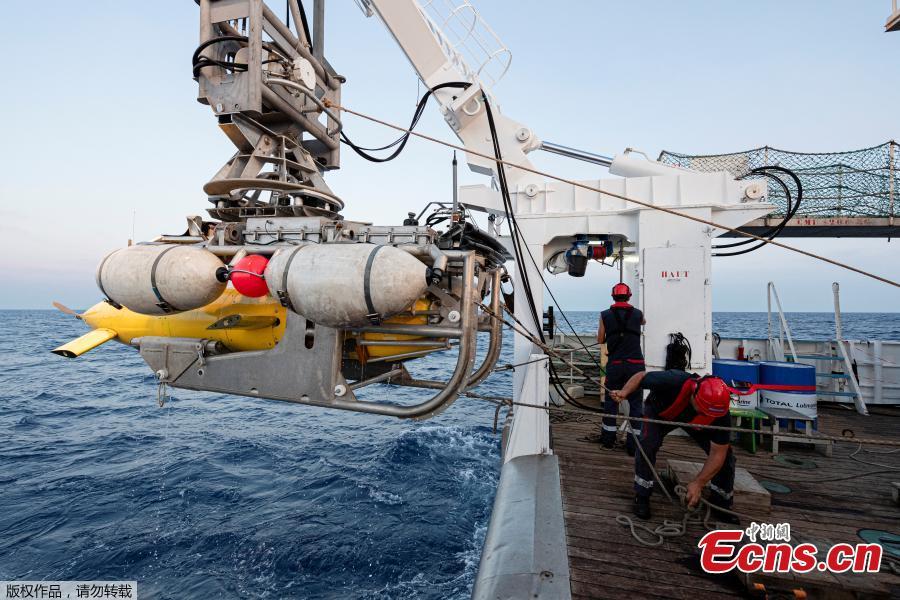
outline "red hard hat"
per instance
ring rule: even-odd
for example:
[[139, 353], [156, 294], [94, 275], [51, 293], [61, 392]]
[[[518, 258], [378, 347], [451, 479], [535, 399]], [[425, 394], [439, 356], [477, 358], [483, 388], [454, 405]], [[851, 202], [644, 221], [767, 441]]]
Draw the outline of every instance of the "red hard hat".
[[614, 298], [617, 296], [625, 296], [629, 298], [632, 296], [631, 291], [628, 285], [624, 283], [618, 283], [613, 286], [611, 294]]
[[230, 279], [235, 289], [244, 296], [249, 297], [261, 297], [267, 295], [269, 292], [263, 275], [269, 260], [262, 255], [248, 255], [238, 261], [231, 272]]
[[730, 391], [727, 385], [721, 378], [715, 377], [707, 377], [700, 380], [694, 398], [694, 403], [698, 412], [708, 417], [718, 418], [728, 414], [730, 405]]

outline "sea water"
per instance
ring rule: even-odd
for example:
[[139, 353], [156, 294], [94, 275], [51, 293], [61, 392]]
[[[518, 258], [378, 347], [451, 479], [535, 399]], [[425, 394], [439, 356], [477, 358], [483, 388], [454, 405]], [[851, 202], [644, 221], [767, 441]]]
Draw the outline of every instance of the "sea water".
[[[471, 592], [499, 475], [499, 435], [493, 432], [494, 405], [463, 397], [437, 418], [417, 422], [226, 395], [174, 390], [164, 408], [158, 407], [156, 380], [135, 350], [112, 342], [72, 361], [49, 353], [49, 349], [86, 332], [82, 323], [53, 311], [0, 311], [0, 580], [137, 580], [140, 596], [158, 598], [467, 598]], [[846, 337], [900, 339], [899, 315], [846, 314], [843, 325]], [[715, 329], [724, 336], [765, 336], [765, 313], [716, 313]], [[787, 316], [798, 338], [831, 337], [834, 326], [831, 314], [797, 313]], [[410, 363], [414, 376], [446, 380], [456, 359], [450, 351]], [[365, 389], [365, 398], [407, 403], [421, 401], [431, 392], [379, 385]], [[511, 375], [503, 371], [478, 388], [479, 393], [509, 396]], [[578, 332], [596, 329], [597, 313], [568, 314]], [[500, 362], [512, 363], [509, 333]]]

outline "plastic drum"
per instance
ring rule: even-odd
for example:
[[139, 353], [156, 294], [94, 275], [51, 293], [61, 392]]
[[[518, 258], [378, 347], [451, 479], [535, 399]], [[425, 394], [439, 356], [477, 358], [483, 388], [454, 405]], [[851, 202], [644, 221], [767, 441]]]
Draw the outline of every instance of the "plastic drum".
[[769, 408], [790, 409], [802, 414], [811, 419], [817, 419], [817, 396], [815, 393], [803, 392], [785, 392], [769, 390], [762, 390], [760, 394], [759, 404], [762, 409]]
[[775, 361], [760, 362], [760, 383], [764, 385], [780, 385], [813, 387], [813, 391], [762, 390], [760, 398], [760, 407], [791, 409], [813, 419], [817, 418], [817, 396], [815, 391], [816, 381], [816, 370], [814, 366], [805, 364]]
[[[732, 359], [713, 359], [712, 364], [712, 374], [723, 379], [730, 386], [737, 389], [750, 387], [750, 385], [759, 383], [759, 363]], [[754, 392], [751, 394], [742, 396], [738, 395], [732, 395], [731, 405], [732, 409], [756, 409], [759, 401], [759, 392]]]
[[779, 385], [812, 386], [814, 389], [816, 385], [816, 370], [814, 366], [806, 364], [798, 363], [774, 361], [765, 361], [759, 363], [759, 373], [760, 383], [768, 385]]

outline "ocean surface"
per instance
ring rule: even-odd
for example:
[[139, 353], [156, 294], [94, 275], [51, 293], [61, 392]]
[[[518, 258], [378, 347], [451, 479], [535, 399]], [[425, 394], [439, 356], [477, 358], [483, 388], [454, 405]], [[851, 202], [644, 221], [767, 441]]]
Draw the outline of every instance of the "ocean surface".
[[[48, 350], [87, 331], [79, 321], [53, 311], [0, 311], [0, 580], [136, 580], [143, 598], [467, 598], [471, 592], [499, 475], [499, 435], [492, 433], [493, 405], [462, 398], [443, 414], [422, 423], [254, 399], [174, 390], [164, 408], [157, 407], [155, 379], [135, 350], [111, 342], [73, 361], [56, 356]], [[844, 335], [854, 338], [900, 339], [900, 314], [845, 314]], [[724, 336], [765, 337], [766, 315], [761, 313], [716, 313], [714, 329]], [[798, 338], [833, 336], [833, 316], [827, 313], [792, 313], [787, 316]], [[426, 357], [410, 366], [415, 375], [436, 379], [449, 377], [450, 355]], [[412, 403], [427, 391], [373, 385], [365, 397]], [[477, 389], [485, 394], [510, 395], [511, 375], [504, 371]], [[577, 331], [595, 329], [597, 313], [568, 313]], [[511, 362], [511, 338], [507, 336], [501, 363]]]
[[[844, 339], [867, 339], [900, 340], [900, 313], [842, 313], [842, 330]], [[766, 312], [713, 312], [713, 331], [724, 337], [766, 338], [768, 318]], [[784, 313], [794, 339], [807, 340], [830, 339], [835, 337], [834, 313], [816, 312], [792, 312]], [[577, 332], [596, 331], [599, 317], [598, 312], [569, 311], [565, 312]], [[569, 332], [569, 328], [563, 319], [557, 314], [557, 325], [561, 331]], [[777, 315], [773, 313], [773, 331], [777, 331]], [[647, 319], [653, 319], [652, 315], [648, 315]]]

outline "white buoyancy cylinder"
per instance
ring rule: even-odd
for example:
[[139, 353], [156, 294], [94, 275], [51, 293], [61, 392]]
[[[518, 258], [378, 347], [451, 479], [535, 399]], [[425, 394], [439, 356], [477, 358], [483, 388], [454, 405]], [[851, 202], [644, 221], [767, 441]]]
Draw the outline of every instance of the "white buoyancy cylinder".
[[327, 243], [323, 244], [311, 244], [280, 250], [271, 258], [265, 272], [265, 277], [270, 293], [295, 312], [315, 323], [336, 328], [363, 325], [397, 314], [405, 310], [423, 294], [427, 288], [426, 265], [408, 253], [392, 246], [357, 243]]
[[217, 279], [216, 271], [224, 265], [215, 255], [203, 248], [170, 244], [149, 244], [126, 247], [115, 251], [106, 256], [97, 268], [96, 279], [99, 288], [110, 300], [140, 314], [151, 315], [164, 315], [201, 308], [218, 298], [226, 288], [226, 284]]

